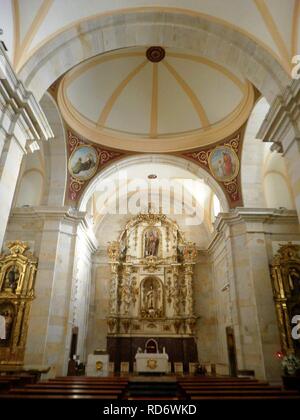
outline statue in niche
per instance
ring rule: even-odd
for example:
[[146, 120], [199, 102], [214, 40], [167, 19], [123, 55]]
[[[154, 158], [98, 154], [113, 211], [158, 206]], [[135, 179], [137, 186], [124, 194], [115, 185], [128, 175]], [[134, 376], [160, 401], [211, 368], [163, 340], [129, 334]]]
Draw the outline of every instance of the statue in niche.
[[146, 317], [153, 318], [162, 316], [162, 296], [161, 285], [158, 279], [152, 278], [146, 278], [142, 284], [141, 305], [141, 313], [142, 317]]
[[145, 239], [144, 244], [145, 242], [144, 255], [146, 257], [151, 256], [155, 256], [155, 258], [158, 254], [159, 242], [159, 234], [157, 230], [153, 229], [152, 230], [148, 230], [145, 234]]
[[129, 313], [129, 309], [131, 300], [131, 296], [129, 284], [125, 283], [121, 290], [121, 302], [123, 305], [123, 313], [127, 315]]
[[1, 329], [1, 337], [0, 337], [2, 346], [3, 345], [8, 345], [11, 336], [13, 321], [14, 320], [13, 311], [10, 304], [4, 304], [1, 309], [0, 312], [2, 328]]
[[5, 289], [11, 289], [11, 290], [14, 294], [16, 289], [17, 288], [19, 276], [19, 271], [17, 267], [16, 266], [12, 266], [9, 270], [6, 275], [5, 284]]
[[155, 291], [153, 289], [153, 285], [151, 285], [149, 290], [146, 295], [146, 305], [148, 310], [153, 309], [155, 309]]
[[291, 267], [288, 272], [288, 276], [291, 290], [293, 290], [296, 294], [300, 292], [300, 275], [298, 271], [295, 267]]

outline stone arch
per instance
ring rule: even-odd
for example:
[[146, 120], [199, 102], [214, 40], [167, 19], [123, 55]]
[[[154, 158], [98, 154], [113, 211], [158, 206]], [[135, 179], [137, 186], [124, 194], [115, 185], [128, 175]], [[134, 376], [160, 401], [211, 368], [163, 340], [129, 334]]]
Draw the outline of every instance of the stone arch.
[[197, 16], [191, 15], [182, 11], [162, 11], [149, 10], [137, 12], [133, 11], [87, 19], [67, 29], [51, 39], [33, 54], [24, 65], [19, 74], [28, 89], [32, 90], [39, 100], [49, 86], [70, 69], [80, 63], [94, 56], [117, 49], [143, 45], [147, 46], [160, 44], [169, 47], [191, 51], [209, 59], [216, 60], [225, 67], [232, 70], [237, 69], [271, 102], [290, 82], [289, 76], [271, 53], [244, 34], [230, 27], [201, 15]]
[[241, 162], [241, 181], [244, 206], [262, 208], [266, 205], [264, 198], [263, 177], [263, 167], [267, 144], [256, 137], [259, 128], [269, 110], [269, 105], [265, 98], [261, 98], [256, 104], [253, 109], [248, 120], [245, 132], [243, 146]]
[[220, 200], [221, 206], [224, 212], [230, 211], [227, 199], [222, 189], [215, 179], [210, 175], [206, 171], [196, 164], [181, 157], [164, 154], [145, 154], [143, 155], [136, 155], [124, 158], [115, 163], [112, 164], [101, 172], [95, 177], [91, 181], [86, 189], [79, 202], [78, 207], [80, 211], [85, 211], [89, 199], [94, 192], [97, 184], [103, 180], [116, 173], [125, 169], [131, 165], [138, 163], [161, 163], [170, 164], [176, 167], [182, 168], [190, 172], [200, 178], [204, 180], [206, 184], [210, 187]]
[[51, 141], [44, 145], [44, 152], [47, 178], [46, 187], [44, 192], [43, 203], [52, 206], [63, 206], [64, 204], [66, 188], [67, 172], [67, 165], [66, 136], [63, 122], [56, 103], [50, 94], [46, 92], [41, 101], [41, 105], [55, 136]]

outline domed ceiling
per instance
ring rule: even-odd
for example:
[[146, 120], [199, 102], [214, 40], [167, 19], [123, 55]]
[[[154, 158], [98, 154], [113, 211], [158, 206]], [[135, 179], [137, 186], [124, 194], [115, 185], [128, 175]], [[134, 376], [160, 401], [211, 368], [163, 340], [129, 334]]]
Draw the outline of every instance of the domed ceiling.
[[81, 64], [65, 75], [60, 84], [58, 96], [58, 102], [63, 115], [68, 124], [80, 134], [102, 145], [131, 151], [158, 152], [185, 150], [216, 142], [231, 134], [245, 122], [249, 115], [254, 102], [254, 94], [252, 86], [237, 73], [233, 73], [216, 63], [195, 55], [158, 47], [129, 48], [98, 56]]

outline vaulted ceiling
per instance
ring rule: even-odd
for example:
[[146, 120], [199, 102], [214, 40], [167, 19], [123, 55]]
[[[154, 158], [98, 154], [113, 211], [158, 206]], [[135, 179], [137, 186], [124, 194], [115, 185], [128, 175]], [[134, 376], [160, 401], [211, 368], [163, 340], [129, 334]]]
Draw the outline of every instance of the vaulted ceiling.
[[78, 24], [84, 20], [95, 19], [101, 15], [107, 15], [132, 11], [144, 11], [148, 9], [203, 16], [208, 19], [218, 21], [230, 27], [247, 35], [262, 45], [274, 55], [287, 71], [290, 67], [292, 56], [296, 54], [300, 44], [299, 18], [300, 10], [299, 0], [183, 0], [167, 0], [154, 2], [150, 0], [120, 0], [116, 1], [104, 0], [1, 0], [0, 26], [4, 31], [4, 39], [17, 70], [19, 70], [29, 57], [39, 48], [58, 33]]
[[150, 147], [150, 151], [159, 146], [161, 151], [186, 149], [204, 143], [216, 142], [240, 127], [248, 117], [254, 103], [254, 93], [252, 87], [238, 72], [232, 73], [216, 63], [198, 56], [159, 47], [158, 51], [164, 55], [154, 62], [147, 56], [150, 49], [142, 48], [128, 48], [98, 56], [78, 66], [66, 74], [60, 85], [58, 100], [60, 108], [65, 119], [76, 131], [94, 141], [120, 148], [143, 151]]

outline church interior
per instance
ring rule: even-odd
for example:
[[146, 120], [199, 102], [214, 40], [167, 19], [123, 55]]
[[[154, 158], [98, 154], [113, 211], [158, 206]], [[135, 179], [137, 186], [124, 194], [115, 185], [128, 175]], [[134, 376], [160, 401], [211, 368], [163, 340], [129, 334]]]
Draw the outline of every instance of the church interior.
[[50, 0], [0, 0], [0, 399], [73, 398], [208, 400], [229, 399], [300, 399], [300, 0], [170, 0], [166, 1]]

